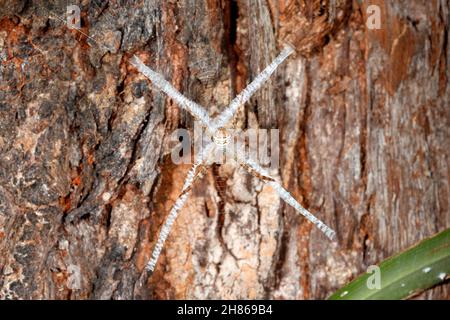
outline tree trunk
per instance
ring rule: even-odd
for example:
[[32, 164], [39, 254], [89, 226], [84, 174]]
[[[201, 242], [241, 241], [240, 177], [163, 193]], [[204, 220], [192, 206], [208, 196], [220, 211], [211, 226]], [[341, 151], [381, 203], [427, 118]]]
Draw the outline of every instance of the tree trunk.
[[[167, 298], [304, 299], [324, 298], [372, 265], [450, 226], [450, 160], [449, 0], [369, 1], [381, 8], [381, 30], [371, 30], [366, 26], [368, 1], [355, 1], [337, 13], [339, 24], [327, 19], [323, 34], [306, 37], [305, 29], [324, 14], [308, 1], [255, 0], [223, 1], [78, 1], [81, 12], [81, 30], [72, 30], [65, 26], [66, 5], [78, 2], [57, 1], [53, 6], [42, 1], [2, 1], [0, 16], [0, 221], [0, 298], [99, 299]], [[319, 231], [276, 196], [272, 189], [244, 171], [229, 164], [211, 167], [205, 177], [196, 184], [169, 237], [154, 273], [149, 277], [144, 270], [163, 222], [181, 189], [189, 165], [174, 165], [170, 156], [171, 133], [178, 127], [193, 128], [193, 118], [158, 90], [128, 62], [134, 53], [163, 75], [184, 95], [206, 107], [211, 116], [216, 115], [272, 60], [294, 33], [298, 55], [289, 59], [237, 114], [234, 123], [239, 128], [280, 128], [280, 181], [303, 205], [338, 232], [338, 244], [331, 244]], [[420, 294], [419, 298], [450, 299], [449, 283]], [[329, 9], [344, 1], [328, 1]]]

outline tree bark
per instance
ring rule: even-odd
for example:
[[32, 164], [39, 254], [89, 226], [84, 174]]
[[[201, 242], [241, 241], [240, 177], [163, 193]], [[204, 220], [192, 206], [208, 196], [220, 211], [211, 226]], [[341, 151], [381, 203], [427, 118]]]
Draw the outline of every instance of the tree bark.
[[[376, 263], [450, 226], [450, 160], [449, 1], [340, 1], [236, 1], [72, 1], [81, 8], [81, 31], [65, 27], [66, 1], [51, 5], [43, 1], [0, 1], [0, 212], [0, 299], [160, 299], [177, 298], [200, 299], [322, 299]], [[309, 210], [337, 230], [338, 244], [332, 244], [258, 179], [229, 164], [209, 167], [208, 174], [196, 184], [170, 235], [154, 273], [149, 278], [144, 269], [165, 218], [179, 194], [189, 165], [174, 165], [170, 157], [171, 133], [178, 127], [192, 129], [193, 119], [128, 63], [133, 54], [139, 55], [145, 63], [164, 75], [184, 95], [206, 107], [211, 116], [216, 115], [276, 56], [285, 41], [296, 46], [298, 54], [288, 60], [236, 115], [234, 125], [239, 128], [280, 128], [280, 167], [278, 175], [286, 188]], [[371, 3], [381, 7], [381, 30], [367, 29], [367, 8]], [[417, 298], [449, 299], [450, 287], [448, 283], [421, 294]]]

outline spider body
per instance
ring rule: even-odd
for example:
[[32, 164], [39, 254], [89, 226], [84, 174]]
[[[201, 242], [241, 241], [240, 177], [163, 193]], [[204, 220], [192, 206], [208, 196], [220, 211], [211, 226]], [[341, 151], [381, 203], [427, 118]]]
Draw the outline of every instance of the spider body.
[[212, 138], [212, 140], [215, 144], [217, 146], [221, 148], [225, 148], [231, 141], [232, 137], [230, 133], [224, 127], [220, 127], [214, 134]]

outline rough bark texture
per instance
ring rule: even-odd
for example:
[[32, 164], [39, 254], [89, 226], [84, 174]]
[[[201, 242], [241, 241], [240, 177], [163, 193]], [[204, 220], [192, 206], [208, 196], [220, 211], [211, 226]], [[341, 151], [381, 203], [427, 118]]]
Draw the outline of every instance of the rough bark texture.
[[[301, 299], [324, 298], [371, 265], [450, 225], [450, 143], [449, 0], [381, 1], [295, 1], [291, 0], [205, 1], [93, 1], [79, 1], [82, 14], [82, 32], [110, 48], [95, 43], [79, 32], [67, 28], [55, 15], [63, 18], [67, 5], [77, 1], [0, 1], [0, 298], [101, 299], [166, 298], [254, 298]], [[169, 137], [176, 127], [192, 128], [192, 118], [156, 89], [128, 63], [132, 54], [137, 54], [187, 96], [207, 107], [211, 115], [216, 114], [279, 53], [283, 40], [295, 44], [299, 54], [290, 58], [238, 114], [235, 123], [238, 128], [280, 128], [280, 176], [285, 186], [314, 213], [337, 230], [339, 243], [332, 244], [257, 179], [230, 165], [214, 166], [196, 186], [186, 207], [181, 212], [153, 275], [148, 278], [143, 269], [164, 219], [179, 194], [188, 165], [174, 165], [170, 159]], [[369, 31], [366, 26], [368, 4], [380, 5], [382, 29]], [[450, 298], [449, 283], [423, 293], [419, 298]]]

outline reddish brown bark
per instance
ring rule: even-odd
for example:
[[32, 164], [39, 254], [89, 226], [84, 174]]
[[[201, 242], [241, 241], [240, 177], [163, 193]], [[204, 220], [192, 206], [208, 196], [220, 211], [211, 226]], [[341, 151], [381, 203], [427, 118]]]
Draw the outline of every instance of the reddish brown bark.
[[[51, 16], [64, 14], [66, 8], [16, 0], [0, 12], [0, 57], [2, 61], [0, 103], [0, 298], [114, 299], [149, 298], [258, 298], [305, 299], [324, 298], [373, 264], [450, 226], [450, 182], [448, 145], [450, 141], [449, 77], [449, 1], [370, 1], [381, 8], [382, 29], [370, 31], [366, 26], [368, 1], [209, 1], [130, 1], [126, 6], [112, 0], [100, 6], [90, 1], [82, 5], [82, 31], [97, 41], [112, 47], [111, 53]], [[175, 165], [170, 161], [169, 134], [177, 127], [192, 128], [192, 118], [156, 89], [128, 63], [135, 52], [188, 97], [207, 107], [212, 116], [219, 112], [274, 58], [285, 40], [295, 45], [298, 50], [238, 114], [234, 124], [240, 128], [280, 128], [280, 178], [301, 203], [338, 231], [339, 245], [332, 244], [257, 179], [229, 165], [211, 168], [205, 178], [198, 183], [175, 225], [156, 270], [149, 279], [143, 270], [163, 221], [180, 192], [188, 165]], [[420, 298], [449, 299], [448, 283], [423, 293]]]

